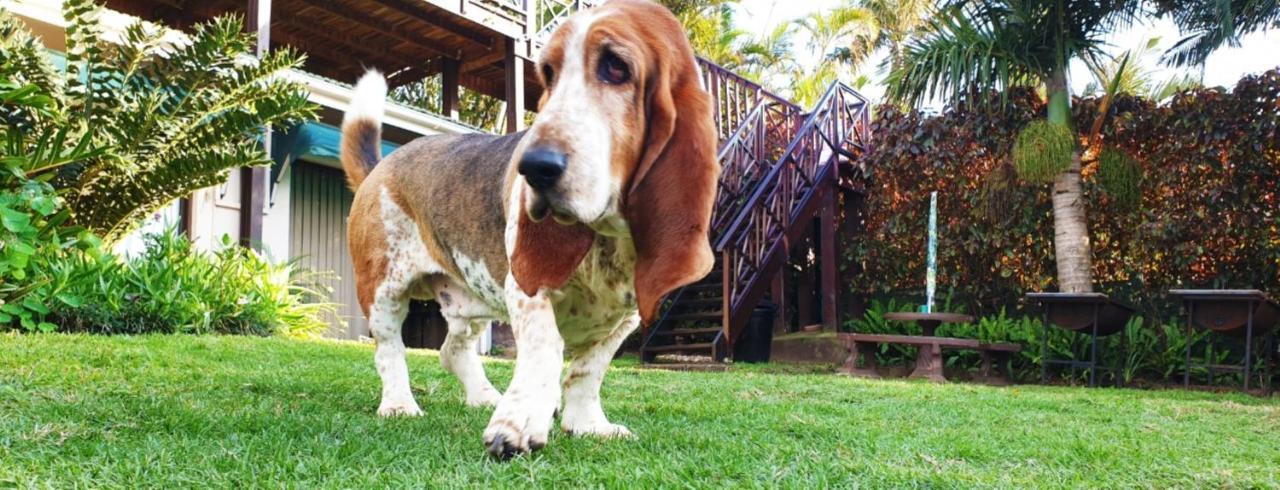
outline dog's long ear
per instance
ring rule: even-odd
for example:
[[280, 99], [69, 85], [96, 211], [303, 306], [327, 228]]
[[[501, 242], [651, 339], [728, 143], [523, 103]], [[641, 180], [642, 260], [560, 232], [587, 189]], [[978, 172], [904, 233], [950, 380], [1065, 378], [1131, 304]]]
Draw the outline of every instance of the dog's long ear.
[[[640, 315], [646, 324], [651, 321], [662, 298], [673, 290], [698, 280], [707, 274], [714, 264], [708, 233], [720, 168], [715, 153], [717, 141], [712, 120], [710, 96], [700, 86], [698, 69], [688, 44], [663, 37], [650, 47], [655, 51], [646, 84], [646, 111], [647, 125], [645, 147], [633, 175], [624, 213], [631, 229], [637, 253], [635, 284]], [[675, 26], [673, 35], [683, 38], [683, 33]]]
[[590, 249], [595, 237], [594, 231], [582, 224], [562, 225], [549, 217], [536, 223], [527, 215], [523, 191], [516, 197], [520, 200], [520, 210], [517, 223], [516, 243], [511, 256], [511, 272], [517, 284], [526, 295], [534, 296], [540, 288], [554, 289], [564, 286]]

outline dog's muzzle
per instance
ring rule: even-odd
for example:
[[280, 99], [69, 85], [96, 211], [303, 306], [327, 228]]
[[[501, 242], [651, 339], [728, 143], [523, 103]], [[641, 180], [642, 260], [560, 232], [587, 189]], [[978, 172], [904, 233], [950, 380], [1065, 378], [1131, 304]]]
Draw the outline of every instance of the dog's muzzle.
[[523, 154], [516, 169], [533, 191], [526, 204], [530, 218], [536, 222], [540, 221], [550, 215], [558, 222], [566, 225], [576, 223], [576, 219], [557, 205], [555, 196], [556, 188], [567, 168], [567, 156], [562, 152], [544, 148], [534, 148]]

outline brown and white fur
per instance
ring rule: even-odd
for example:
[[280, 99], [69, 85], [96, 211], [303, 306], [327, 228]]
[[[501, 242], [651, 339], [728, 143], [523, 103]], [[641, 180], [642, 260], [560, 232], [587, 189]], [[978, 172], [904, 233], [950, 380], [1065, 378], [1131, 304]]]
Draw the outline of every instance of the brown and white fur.
[[[560, 425], [568, 434], [610, 437], [631, 435], [627, 428], [606, 419], [599, 394], [604, 372], [622, 341], [644, 322], [652, 320], [662, 296], [705, 275], [714, 263], [707, 236], [718, 173], [710, 98], [702, 87], [694, 56], [678, 22], [665, 8], [644, 0], [618, 0], [575, 14], [558, 28], [543, 51], [537, 69], [545, 88], [538, 115], [529, 131], [505, 136], [461, 135], [421, 137], [381, 160], [379, 150], [381, 111], [386, 88], [380, 74], [366, 74], [343, 124], [342, 163], [355, 193], [348, 230], [359, 299], [376, 343], [375, 363], [383, 383], [380, 416], [423, 414], [411, 391], [400, 328], [410, 299], [437, 299], [450, 328], [441, 350], [441, 363], [461, 380], [468, 406], [497, 406], [483, 435], [488, 452], [502, 459], [543, 447], [563, 397]], [[489, 383], [475, 348], [480, 332], [494, 319], [512, 324], [518, 351], [514, 376], [504, 395]], [[561, 379], [564, 358], [571, 359], [567, 374]]]

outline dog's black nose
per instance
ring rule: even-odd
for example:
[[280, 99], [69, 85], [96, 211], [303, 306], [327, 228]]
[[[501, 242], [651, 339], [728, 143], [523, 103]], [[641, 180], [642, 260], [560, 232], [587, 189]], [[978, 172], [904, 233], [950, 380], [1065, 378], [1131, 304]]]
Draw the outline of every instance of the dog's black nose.
[[567, 158], [565, 154], [557, 151], [546, 149], [533, 149], [524, 153], [518, 165], [518, 171], [527, 181], [532, 188], [539, 191], [544, 191], [554, 186], [563, 174], [567, 165]]

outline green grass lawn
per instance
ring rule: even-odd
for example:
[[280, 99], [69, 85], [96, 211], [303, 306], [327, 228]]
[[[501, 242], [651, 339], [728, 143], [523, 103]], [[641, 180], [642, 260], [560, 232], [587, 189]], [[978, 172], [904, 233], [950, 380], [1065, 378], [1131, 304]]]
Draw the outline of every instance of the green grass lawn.
[[[117, 337], [0, 334], [0, 487], [257, 486], [261, 487], [508, 486], [531, 484], [546, 487], [860, 486], [991, 487], [1280, 487], [1280, 402], [1230, 394], [1024, 386], [1004, 389], [963, 384], [937, 385], [913, 382], [856, 380], [827, 374], [775, 374], [768, 368], [740, 367], [725, 373], [685, 373], [636, 369], [633, 362], [621, 361], [606, 378], [604, 400], [610, 416], [640, 435], [637, 440], [603, 441], [554, 434], [546, 450], [504, 464], [488, 459], [480, 439], [490, 411], [464, 407], [459, 383], [441, 369], [433, 352], [410, 354], [414, 391], [427, 414], [423, 418], [383, 420], [374, 415], [380, 388], [367, 344], [256, 338], [169, 336]], [[497, 361], [486, 365], [497, 386], [505, 386], [513, 364]]]

